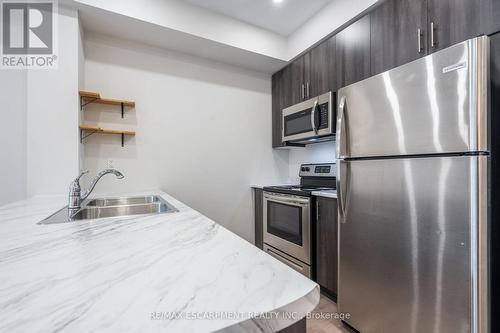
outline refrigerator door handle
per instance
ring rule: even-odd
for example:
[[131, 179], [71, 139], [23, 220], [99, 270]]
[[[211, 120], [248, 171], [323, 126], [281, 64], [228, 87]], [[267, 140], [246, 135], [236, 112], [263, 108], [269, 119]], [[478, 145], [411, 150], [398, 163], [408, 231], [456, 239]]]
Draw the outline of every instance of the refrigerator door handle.
[[[344, 115], [346, 102], [346, 97], [345, 95], [340, 98], [338, 109], [338, 114], [339, 114], [337, 122], [337, 136], [338, 138], [336, 148], [336, 154], [339, 159], [344, 157], [341, 153], [341, 145], [342, 147], [344, 141], [343, 138]], [[347, 129], [346, 127], [346, 131], [347, 133]]]
[[[347, 202], [348, 188], [350, 180], [349, 175], [350, 167], [349, 162], [339, 160], [338, 166], [338, 170], [340, 177], [337, 178], [338, 200], [338, 205], [339, 217], [340, 223], [346, 223], [345, 217], [347, 209]], [[345, 187], [345, 192], [343, 191]]]

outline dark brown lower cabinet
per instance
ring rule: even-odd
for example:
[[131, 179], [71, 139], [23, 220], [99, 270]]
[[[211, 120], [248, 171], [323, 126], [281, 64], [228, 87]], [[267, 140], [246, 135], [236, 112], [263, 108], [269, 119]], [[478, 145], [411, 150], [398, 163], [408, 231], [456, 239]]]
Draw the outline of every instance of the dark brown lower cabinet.
[[263, 249], [263, 190], [258, 188], [254, 188], [254, 197], [255, 231], [255, 244], [258, 248]]
[[337, 246], [338, 242], [337, 203], [336, 199], [330, 198], [318, 197], [316, 200], [316, 276], [317, 282], [325, 292], [336, 298], [337, 292], [337, 256], [338, 250]]

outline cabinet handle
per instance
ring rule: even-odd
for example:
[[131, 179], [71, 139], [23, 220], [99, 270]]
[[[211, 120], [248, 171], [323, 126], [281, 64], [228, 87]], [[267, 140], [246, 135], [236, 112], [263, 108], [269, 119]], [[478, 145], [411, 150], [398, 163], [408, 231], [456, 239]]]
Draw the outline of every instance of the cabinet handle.
[[306, 85], [302, 84], [301, 92], [302, 100], [305, 99], [305, 86]]
[[319, 220], [319, 216], [320, 218], [319, 213], [319, 201], [316, 201], [316, 220], [318, 224]]
[[430, 33], [431, 43], [431, 47], [435, 47], [436, 45], [434, 33], [435, 28], [434, 26], [434, 22], [431, 22], [430, 27]]
[[307, 82], [306, 87], [307, 98], [310, 98], [310, 86], [309, 82]]
[[422, 53], [423, 49], [422, 48], [422, 32], [420, 28], [418, 28], [417, 31], [417, 49], [418, 53]]

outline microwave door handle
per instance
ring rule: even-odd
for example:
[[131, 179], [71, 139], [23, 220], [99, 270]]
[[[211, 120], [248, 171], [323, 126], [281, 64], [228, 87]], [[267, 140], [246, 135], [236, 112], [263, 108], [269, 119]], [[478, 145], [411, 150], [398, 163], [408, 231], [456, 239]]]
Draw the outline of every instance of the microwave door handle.
[[318, 131], [315, 120], [316, 109], [318, 104], [318, 100], [315, 100], [314, 104], [312, 108], [311, 115], [311, 122], [312, 128], [316, 135], [318, 132]]
[[344, 157], [341, 153], [341, 148], [343, 144], [344, 139], [343, 136], [344, 116], [346, 100], [346, 96], [342, 96], [339, 102], [338, 110], [337, 131], [337, 136], [338, 138], [336, 148], [336, 157], [340, 159]]

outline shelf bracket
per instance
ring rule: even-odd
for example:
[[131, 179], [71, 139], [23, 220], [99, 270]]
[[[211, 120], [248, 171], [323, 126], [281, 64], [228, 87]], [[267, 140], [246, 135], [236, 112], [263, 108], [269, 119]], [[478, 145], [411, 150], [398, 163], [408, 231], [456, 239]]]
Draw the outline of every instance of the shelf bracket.
[[121, 117], [123, 120], [124, 116], [124, 104], [122, 101], [121, 106]]
[[83, 140], [96, 133], [100, 131], [98, 130], [94, 130], [89, 133], [88, 134], [84, 136], [83, 134], [84, 130], [80, 129], [80, 143], [83, 143]]
[[82, 111], [84, 107], [89, 104], [99, 99], [97, 98], [93, 98], [84, 103], [84, 98], [82, 95], [80, 98], [80, 103], [81, 109]]

